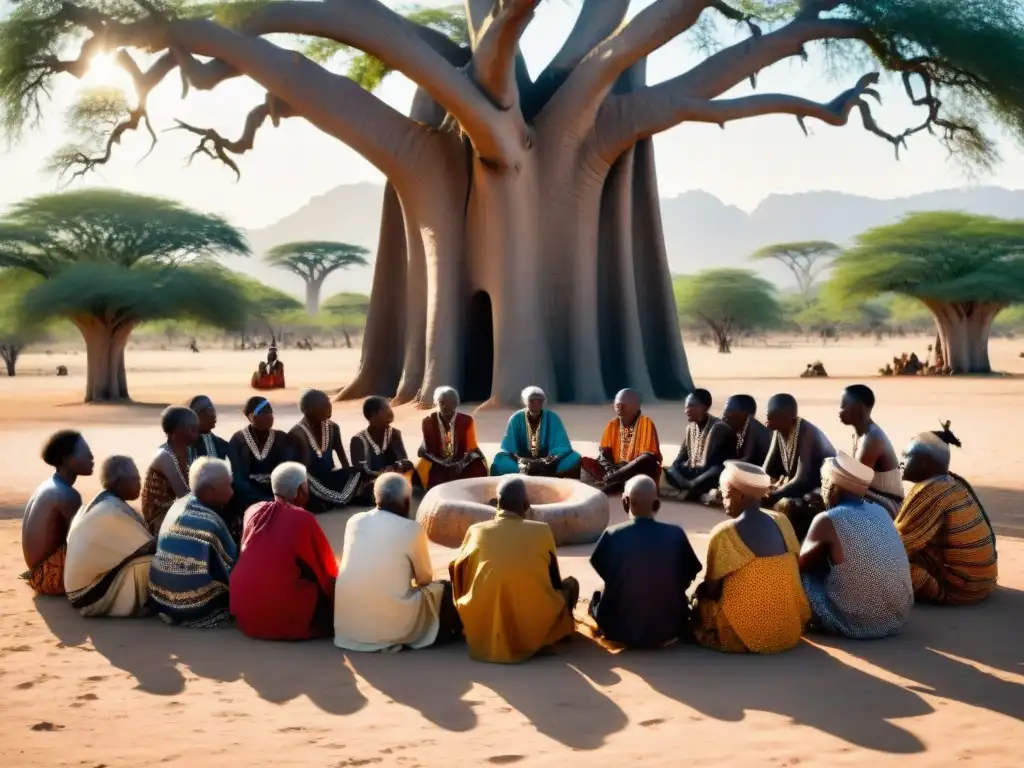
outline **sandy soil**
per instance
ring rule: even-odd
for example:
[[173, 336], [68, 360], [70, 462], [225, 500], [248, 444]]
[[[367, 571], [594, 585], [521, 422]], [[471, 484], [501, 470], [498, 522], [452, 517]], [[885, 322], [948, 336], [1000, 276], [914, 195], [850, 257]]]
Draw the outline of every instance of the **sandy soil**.
[[[244, 385], [257, 356], [250, 353], [130, 352], [129, 382], [139, 406], [80, 406], [84, 363], [82, 354], [26, 355], [16, 379], [0, 379], [0, 663], [0, 766], [125, 766], [155, 765], [381, 766], [615, 764], [626, 758], [642, 765], [934, 765], [973, 761], [992, 766], [1018, 765], [1024, 709], [1024, 517], [1019, 476], [1024, 378], [868, 380], [878, 396], [877, 418], [898, 445], [947, 418], [966, 447], [955, 454], [955, 468], [974, 482], [1000, 532], [1000, 591], [985, 605], [964, 610], [916, 609], [906, 633], [897, 639], [868, 644], [811, 637], [791, 653], [765, 658], [731, 658], [692, 648], [612, 654], [579, 635], [553, 654], [512, 669], [472, 663], [461, 647], [384, 656], [345, 654], [329, 643], [277, 644], [250, 641], [233, 630], [175, 630], [154, 621], [83, 620], [61, 599], [35, 598], [15, 577], [23, 568], [19, 543], [21, 507], [45, 473], [36, 455], [48, 432], [65, 425], [82, 429], [98, 457], [122, 451], [144, 464], [161, 439], [156, 421], [160, 408], [202, 391], [217, 401], [224, 435], [241, 426], [240, 405], [250, 393]], [[790, 391], [799, 398], [803, 415], [823, 427], [840, 449], [850, 446], [850, 434], [835, 419], [839, 390], [854, 377], [865, 378], [895, 353], [925, 348], [926, 340], [874, 342], [741, 348], [729, 357], [689, 345], [694, 376], [722, 402], [732, 392], [750, 392], [762, 403], [774, 392]], [[272, 398], [283, 427], [297, 419], [295, 401], [301, 386], [335, 387], [353, 373], [358, 353], [284, 351], [290, 388]], [[567, 407], [559, 409], [579, 449], [591, 452], [609, 413], [607, 408]], [[719, 514], [695, 506], [670, 503], [661, 517], [685, 527], [701, 554]], [[674, 451], [685, 420], [679, 403], [648, 405], [669, 452]], [[579, 577], [585, 596], [600, 583], [587, 564], [588, 546], [562, 549], [563, 572]], [[492, 452], [509, 413], [489, 409], [478, 413], [480, 438]], [[1017, 342], [995, 342], [993, 366], [1014, 374], [1024, 373]], [[336, 549], [340, 550], [347, 513], [319, 518]], [[357, 406], [345, 404], [334, 414], [346, 435], [361, 427]], [[833, 379], [804, 381], [793, 377], [814, 359], [822, 359]], [[414, 444], [419, 411], [399, 409], [398, 424]], [[439, 577], [453, 553], [436, 546], [431, 553]], [[97, 489], [94, 477], [80, 483], [85, 497]], [[59, 363], [69, 366], [67, 379], [50, 375]], [[612, 499], [613, 522], [623, 518], [618, 500]]]

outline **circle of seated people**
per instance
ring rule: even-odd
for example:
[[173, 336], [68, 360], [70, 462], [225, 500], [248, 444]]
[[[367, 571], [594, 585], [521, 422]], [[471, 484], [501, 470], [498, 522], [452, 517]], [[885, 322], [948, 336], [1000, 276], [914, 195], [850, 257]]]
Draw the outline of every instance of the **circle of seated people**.
[[[609, 505], [604, 493], [575, 480], [529, 476], [521, 478], [527, 485], [531, 506], [528, 519], [548, 523], [557, 546], [595, 542], [609, 524]], [[417, 513], [417, 519], [431, 541], [446, 547], [459, 548], [470, 525], [493, 519], [495, 512], [494, 500], [501, 477], [486, 477], [454, 481], [435, 487], [424, 496]]]

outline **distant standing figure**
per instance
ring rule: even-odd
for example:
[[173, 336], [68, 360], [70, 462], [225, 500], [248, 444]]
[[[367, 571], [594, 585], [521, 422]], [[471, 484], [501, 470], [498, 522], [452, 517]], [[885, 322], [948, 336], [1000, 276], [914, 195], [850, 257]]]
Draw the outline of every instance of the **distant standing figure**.
[[411, 487], [406, 479], [396, 473], [384, 473], [374, 483], [375, 508], [352, 516], [347, 525], [335, 593], [334, 618], [335, 646], [350, 651], [372, 652], [405, 648], [418, 649], [457, 639], [461, 628], [453, 603], [450, 582], [434, 580], [426, 535], [417, 521], [408, 517], [411, 507]]
[[572, 613], [579, 596], [579, 584], [574, 578], [561, 578], [552, 531], [548, 524], [524, 519], [531, 506], [524, 480], [517, 475], [501, 479], [497, 491], [497, 510], [494, 519], [470, 526], [459, 552], [449, 566], [455, 604], [462, 622], [471, 657], [479, 662], [516, 663], [526, 661], [542, 649], [572, 635], [576, 627]]
[[164, 519], [158, 535], [157, 550], [150, 569], [150, 599], [157, 613], [164, 622], [198, 628], [216, 627], [229, 622], [229, 577], [238, 555], [236, 545], [222, 517], [232, 497], [232, 479], [230, 465], [222, 460], [204, 457], [193, 463], [189, 475], [191, 492], [174, 503]]
[[284, 462], [274, 469], [270, 478], [275, 500], [254, 505], [245, 512], [239, 559], [230, 574], [230, 609], [240, 631], [251, 637], [269, 640], [301, 640], [331, 635], [333, 620], [334, 583], [339, 569], [329, 541], [313, 515], [303, 508], [309, 499], [306, 468], [297, 462]]
[[560, 418], [552, 411], [545, 409], [546, 395], [539, 387], [528, 387], [523, 390], [521, 398], [524, 408], [510, 416], [499, 452], [494, 458], [491, 469], [491, 475], [523, 474], [528, 475], [579, 479], [581, 456], [573, 448]]
[[726, 460], [735, 459], [735, 442], [728, 426], [709, 413], [713, 398], [708, 390], [696, 389], [687, 396], [684, 407], [688, 422], [678, 454], [672, 464], [665, 472], [665, 480], [671, 488], [682, 492], [682, 498], [689, 500], [697, 498], [717, 487], [719, 476]]
[[762, 511], [759, 503], [771, 485], [766, 472], [755, 466], [731, 461], [726, 463], [720, 481], [726, 511], [731, 519], [716, 526], [711, 532], [706, 563], [705, 578], [696, 591], [697, 618], [695, 635], [698, 643], [713, 650], [738, 653], [773, 653], [791, 649], [798, 644], [811, 613], [800, 579], [797, 556], [800, 546], [787, 519], [782, 514]]
[[176, 499], [183, 497], [189, 493], [188, 474], [191, 463], [190, 449], [199, 439], [199, 419], [191, 409], [181, 406], [171, 406], [161, 413], [161, 427], [167, 440], [159, 449], [147, 468], [141, 498], [142, 515], [154, 534], [159, 531], [164, 516]]
[[827, 510], [814, 518], [800, 553], [802, 582], [811, 607], [815, 629], [857, 639], [875, 639], [898, 634], [907, 623], [914, 601], [909, 564], [902, 542], [885, 509], [865, 498], [874, 472], [856, 459], [841, 452], [833, 459], [826, 459], [822, 472], [822, 496]]
[[983, 505], [968, 481], [950, 471], [950, 445], [960, 447], [960, 442], [950, 431], [948, 421], [941, 432], [926, 432], [917, 436], [905, 450], [904, 479], [915, 484], [894, 521], [909, 559], [915, 597], [918, 602], [948, 605], [968, 605], [983, 601], [995, 590], [998, 578], [998, 559], [995, 534]]
[[640, 474], [626, 483], [621, 504], [631, 519], [608, 529], [602, 534], [590, 559], [591, 565], [604, 582], [604, 589], [594, 593], [589, 611], [604, 636], [611, 641], [633, 648], [655, 648], [692, 634], [690, 607], [686, 592], [702, 566], [682, 528], [654, 520], [660, 505], [657, 486], [652, 479]]
[[443, 386], [434, 391], [435, 411], [422, 420], [422, 442], [418, 452], [419, 460], [416, 466], [416, 478], [425, 490], [429, 490], [441, 484], [455, 480], [484, 477], [488, 475], [488, 469], [477, 443], [474, 418], [459, 411], [460, 401], [458, 392], [453, 387]]
[[101, 467], [102, 491], [76, 514], [68, 534], [68, 549], [64, 577], [68, 597], [73, 607], [86, 617], [133, 617], [146, 615], [151, 563], [156, 550], [156, 539], [141, 516], [129, 503], [139, 498], [141, 491], [141, 477], [132, 458], [117, 455], [106, 458]]
[[617, 393], [614, 404], [616, 418], [609, 422], [602, 435], [597, 459], [585, 457], [582, 463], [583, 472], [582, 479], [607, 492], [614, 492], [622, 489], [627, 481], [633, 477], [641, 474], [652, 478], [656, 483], [660, 481], [662, 458], [657, 430], [652, 420], [641, 413], [641, 399], [639, 393], [631, 389], [625, 389]]
[[68, 531], [72, 520], [82, 503], [81, 496], [73, 486], [78, 477], [93, 475], [94, 459], [89, 447], [80, 433], [72, 430], [62, 430], [53, 434], [43, 446], [42, 460], [55, 470], [53, 475], [39, 486], [27, 503], [22, 522], [22, 546], [25, 563], [29, 570], [21, 575], [37, 593], [58, 596], [65, 594], [64, 576]]
[[840, 422], [854, 429], [853, 444], [853, 456], [875, 473], [866, 496], [867, 500], [880, 505], [894, 518], [903, 502], [904, 494], [899, 460], [886, 433], [872, 419], [872, 411], [875, 404], [875, 396], [871, 389], [863, 385], [853, 385], [846, 388], [842, 395], [839, 414]]

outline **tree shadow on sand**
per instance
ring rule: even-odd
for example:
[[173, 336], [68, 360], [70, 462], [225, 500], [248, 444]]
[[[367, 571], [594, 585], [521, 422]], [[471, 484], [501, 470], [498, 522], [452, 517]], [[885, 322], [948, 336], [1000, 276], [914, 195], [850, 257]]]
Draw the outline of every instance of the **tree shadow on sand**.
[[305, 694], [320, 708], [335, 715], [352, 714], [367, 704], [342, 654], [328, 641], [297, 643], [271, 643], [253, 640], [232, 629], [198, 630], [167, 626], [158, 619], [84, 619], [64, 600], [36, 597], [36, 607], [49, 628], [65, 647], [79, 647], [90, 641], [100, 655], [135, 678], [139, 689], [151, 694], [169, 696], [181, 694], [187, 683], [181, 667], [200, 677], [221, 682], [245, 681], [264, 700], [274, 703], [284, 703]]
[[823, 645], [838, 648], [914, 683], [911, 690], [953, 700], [1006, 715], [1019, 721], [1024, 719], [1024, 687], [1018, 682], [1004, 680], [974, 664], [1019, 676], [1024, 672], [1024, 649], [1021, 644], [1024, 633], [1024, 591], [1000, 587], [981, 605], [960, 607], [915, 606], [906, 630], [899, 637], [877, 642], [857, 642], [839, 638], [815, 639]]
[[561, 644], [551, 653], [537, 657], [522, 665], [485, 664], [471, 660], [464, 645], [395, 654], [349, 654], [349, 662], [360, 676], [384, 695], [419, 712], [437, 726], [456, 732], [469, 731], [477, 725], [478, 717], [474, 708], [482, 703], [463, 698], [475, 684], [490, 689], [508, 705], [528, 719], [538, 732], [572, 749], [593, 750], [604, 745], [606, 737], [625, 728], [629, 718], [617, 704], [598, 690], [575, 666], [576, 654], [591, 643], [577, 636], [567, 644]]
[[924, 752], [925, 746], [917, 737], [891, 720], [928, 714], [934, 710], [916, 694], [847, 665], [810, 643], [804, 642], [789, 653], [765, 656], [714, 653], [695, 646], [678, 646], [658, 651], [626, 651], [614, 655], [592, 643], [590, 651], [577, 654], [573, 663], [599, 686], [609, 686], [619, 681], [618, 669], [641, 677], [653, 689], [711, 718], [739, 723], [750, 710], [774, 713], [791, 719], [794, 724], [808, 726], [855, 745], [887, 753], [904, 754]]

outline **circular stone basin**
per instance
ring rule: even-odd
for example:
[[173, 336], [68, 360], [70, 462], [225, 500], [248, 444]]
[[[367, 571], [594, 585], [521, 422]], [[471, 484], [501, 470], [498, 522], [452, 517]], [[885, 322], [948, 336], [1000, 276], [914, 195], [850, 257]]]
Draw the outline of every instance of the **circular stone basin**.
[[[521, 476], [527, 485], [531, 508], [526, 518], [548, 523], [557, 546], [595, 542], [609, 523], [608, 499], [603, 492], [575, 480]], [[474, 524], [492, 519], [496, 511], [492, 504], [501, 476], [453, 481], [436, 487], [425, 495], [418, 508], [417, 519], [432, 542], [452, 548], [460, 547], [468, 528]]]

